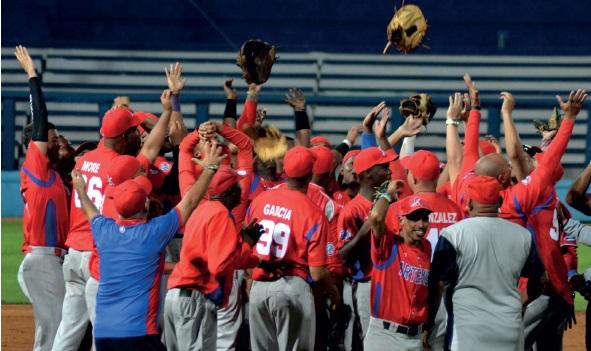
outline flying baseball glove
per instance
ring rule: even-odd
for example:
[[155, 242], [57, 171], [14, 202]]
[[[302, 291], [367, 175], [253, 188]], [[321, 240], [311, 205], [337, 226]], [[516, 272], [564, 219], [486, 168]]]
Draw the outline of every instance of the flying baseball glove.
[[389, 23], [387, 27], [387, 35], [388, 41], [382, 53], [385, 54], [391, 45], [394, 44], [400, 52], [406, 54], [417, 48], [421, 43], [425, 35], [427, 28], [427, 22], [422, 12], [419, 7], [415, 5], [407, 4], [398, 9]]
[[277, 128], [267, 125], [260, 128], [258, 128], [256, 137], [254, 139], [254, 151], [258, 158], [264, 161], [274, 160], [284, 155], [288, 148], [287, 139]]
[[547, 121], [544, 121], [534, 120], [534, 125], [537, 130], [542, 134], [544, 132], [549, 131], [553, 131], [558, 129], [560, 125], [561, 121], [561, 116], [558, 111], [558, 110], [555, 106], [552, 114]]
[[259, 39], [250, 39], [243, 44], [237, 56], [236, 63], [241, 69], [243, 78], [249, 83], [261, 84], [266, 82], [270, 75], [272, 67], [276, 59], [275, 53], [276, 53], [275, 47]]
[[430, 95], [422, 93], [422, 94], [415, 95], [407, 99], [401, 100], [399, 108], [401, 115], [406, 118], [412, 115], [420, 115], [421, 118], [423, 118], [423, 125], [427, 125], [431, 121], [437, 110], [435, 106], [432, 102]]

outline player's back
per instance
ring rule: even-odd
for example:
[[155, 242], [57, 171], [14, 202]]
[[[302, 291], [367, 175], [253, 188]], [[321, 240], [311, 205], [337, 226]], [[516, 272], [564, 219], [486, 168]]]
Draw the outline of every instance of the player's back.
[[[86, 182], [87, 194], [99, 211], [102, 209], [104, 200], [104, 193], [108, 183], [107, 171], [112, 162], [119, 154], [111, 149], [101, 145], [98, 148], [87, 153], [78, 160], [76, 164], [75, 169], [81, 172]], [[90, 225], [86, 217], [81, 208], [81, 204], [76, 191], [73, 191], [70, 207], [70, 225], [68, 237], [66, 243], [67, 246], [81, 251], [90, 251], [93, 245]]]
[[274, 278], [272, 273], [276, 273], [282, 276], [293, 275], [306, 279], [309, 265], [316, 266], [325, 264], [325, 247], [327, 227], [323, 212], [308, 198], [306, 194], [288, 187], [281, 187], [266, 191], [253, 200], [249, 210], [247, 222], [252, 218], [256, 218], [265, 231], [254, 248], [254, 252], [259, 258], [268, 263], [268, 267], [257, 267], [253, 274], [254, 280], [268, 280]]

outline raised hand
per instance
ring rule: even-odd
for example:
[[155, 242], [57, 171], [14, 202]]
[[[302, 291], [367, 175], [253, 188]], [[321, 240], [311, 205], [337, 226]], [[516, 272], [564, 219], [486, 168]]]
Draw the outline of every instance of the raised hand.
[[26, 47], [20, 45], [15, 48], [15, 55], [21, 66], [30, 79], [37, 76], [34, 65], [33, 61], [26, 48]]
[[347, 140], [353, 145], [355, 144], [358, 137], [363, 128], [362, 124], [357, 124], [359, 125], [355, 125], [350, 128], [347, 134], [346, 139]]
[[264, 121], [266, 117], [267, 113], [267, 109], [265, 108], [257, 108], [256, 113], [256, 126], [261, 126]]
[[588, 96], [586, 90], [582, 89], [578, 89], [578, 90], [570, 92], [568, 100], [566, 102], [562, 100], [562, 98], [558, 95], [555, 96], [560, 106], [561, 110], [565, 112], [565, 118], [571, 119], [575, 119], [579, 113], [584, 103]]
[[503, 101], [501, 109], [501, 113], [510, 115], [513, 111], [515, 107], [516, 101], [513, 95], [509, 92], [503, 91], [505, 92], [501, 92], [500, 97]]
[[160, 100], [164, 111], [172, 111], [172, 96], [173, 92], [171, 90], [165, 89], [161, 95]]
[[462, 102], [462, 107], [461, 118], [464, 122], [468, 122], [469, 116], [471, 109], [470, 97], [468, 93], [464, 93], [463, 95]]
[[215, 123], [216, 122], [211, 121], [207, 121], [200, 124], [199, 129], [199, 136], [202, 141], [206, 141], [211, 139], [214, 138], [218, 131], [222, 128]]
[[254, 83], [250, 83], [248, 86], [247, 98], [256, 99], [254, 100], [258, 99], [258, 95], [259, 95], [262, 88], [262, 85], [258, 85]]
[[175, 121], [171, 121], [169, 127], [169, 134], [171, 142], [175, 146], [180, 144], [184, 138], [188, 133], [187, 129], [186, 128], [180, 121], [176, 120]]
[[364, 132], [371, 133], [376, 118], [386, 106], [385, 101], [381, 101], [380, 103], [372, 108], [364, 118], [362, 124]]
[[182, 78], [182, 65], [178, 62], [173, 65], [172, 63], [169, 68], [164, 68], [169, 89], [176, 95], [183, 89], [186, 83], [186, 79]]
[[201, 154], [203, 157], [203, 159], [193, 158], [192, 161], [197, 164], [204, 168], [210, 166], [219, 167], [220, 163], [227, 157], [227, 154], [222, 154], [222, 148], [218, 146], [218, 142], [214, 140], [203, 144]]
[[421, 132], [423, 123], [423, 119], [419, 117], [409, 117], [404, 120], [404, 123], [399, 126], [398, 130], [402, 138], [403, 137], [410, 137], [415, 136]]
[[305, 110], [305, 98], [304, 94], [300, 89], [296, 88], [290, 88], [288, 92], [289, 93], [286, 93], [284, 101], [290, 105], [295, 111], [301, 111]]
[[257, 223], [258, 219], [253, 218], [248, 225], [242, 228], [242, 236], [246, 243], [251, 247], [255, 245], [258, 241], [260, 237], [264, 232], [263, 226]]
[[86, 190], [86, 182], [82, 174], [82, 173], [77, 170], [72, 170], [71, 174], [72, 176], [72, 182], [74, 189], [80, 193], [85, 192]]
[[391, 113], [391, 109], [389, 108], [385, 108], [382, 113], [382, 118], [378, 121], [376, 122], [375, 127], [375, 132], [376, 138], [380, 139], [381, 138], [387, 138], [386, 133], [388, 121], [390, 119]]
[[470, 76], [466, 73], [463, 78], [466, 86], [468, 89], [471, 104], [471, 108], [476, 109], [480, 109], [480, 102], [479, 93], [475, 85]]
[[456, 120], [461, 118], [462, 110], [462, 103], [463, 101], [462, 94], [458, 92], [451, 96], [449, 96], [449, 106], [447, 112], [447, 118], [451, 119]]
[[236, 90], [232, 87], [233, 79], [229, 79], [225, 81], [224, 86], [224, 91], [227, 99], [237, 100], [237, 94]]

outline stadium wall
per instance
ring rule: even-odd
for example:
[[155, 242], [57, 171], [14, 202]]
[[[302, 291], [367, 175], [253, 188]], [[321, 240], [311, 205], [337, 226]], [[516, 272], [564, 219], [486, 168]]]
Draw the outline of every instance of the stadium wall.
[[[5, 46], [22, 44], [32, 47], [95, 48], [159, 50], [235, 51], [246, 38], [257, 36], [280, 46], [280, 52], [323, 51], [328, 52], [381, 53], [385, 43], [385, 29], [395, 7], [403, 1], [379, 0], [367, 1], [326, 0], [322, 1], [296, 0], [285, 1], [255, 0], [250, 1], [230, 0], [208, 1], [201, 0], [131, 1], [18, 0], [2, 2], [2, 39]], [[417, 54], [501, 54], [556, 55], [591, 54], [591, 21], [591, 0], [574, 0], [564, 3], [548, 0], [528, 0], [466, 1], [442, 0], [438, 1], [411, 1], [421, 7], [429, 23], [426, 43], [431, 49], [418, 50]]]

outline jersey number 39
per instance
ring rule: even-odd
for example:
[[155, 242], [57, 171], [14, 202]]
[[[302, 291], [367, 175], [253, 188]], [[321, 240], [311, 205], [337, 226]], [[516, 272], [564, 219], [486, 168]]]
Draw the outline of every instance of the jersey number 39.
[[255, 249], [259, 255], [268, 256], [272, 256], [280, 259], [284, 257], [287, 251], [290, 233], [290, 227], [283, 223], [276, 223], [270, 220], [262, 220], [258, 223], [264, 228], [264, 232], [260, 237]]

